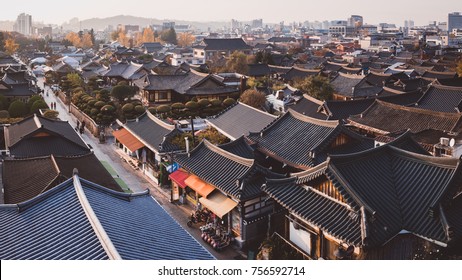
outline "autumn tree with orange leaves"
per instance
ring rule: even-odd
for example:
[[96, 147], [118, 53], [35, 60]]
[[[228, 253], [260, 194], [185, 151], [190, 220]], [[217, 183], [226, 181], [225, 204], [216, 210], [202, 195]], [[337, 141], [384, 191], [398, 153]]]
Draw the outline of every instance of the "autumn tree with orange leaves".
[[14, 54], [19, 48], [19, 44], [16, 43], [14, 39], [10, 38], [8, 39], [6, 39], [5, 42], [4, 48], [6, 53], [10, 55]]

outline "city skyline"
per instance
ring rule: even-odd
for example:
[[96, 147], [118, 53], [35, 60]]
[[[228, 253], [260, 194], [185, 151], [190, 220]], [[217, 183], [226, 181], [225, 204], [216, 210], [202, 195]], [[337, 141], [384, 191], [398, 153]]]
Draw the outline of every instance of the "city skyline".
[[[0, 10], [0, 20], [14, 21], [19, 14], [24, 13], [32, 15], [33, 21], [60, 25], [76, 17], [82, 20], [94, 18], [103, 18], [120, 15], [126, 15], [163, 20], [178, 20], [203, 22], [218, 21], [229, 21], [233, 19], [240, 21], [248, 21], [262, 18], [264, 23], [278, 23], [282, 21], [286, 23], [310, 21], [339, 20], [345, 20], [352, 15], [360, 15], [364, 17], [364, 23], [373, 24], [384, 22], [403, 26], [405, 20], [413, 20], [416, 26], [427, 25], [430, 21], [447, 22], [449, 13], [462, 11], [458, 0], [451, 0], [445, 1], [445, 5], [436, 6], [433, 2], [413, 0], [404, 2], [392, 0], [385, 4], [377, 1], [372, 4], [366, 4], [362, 1], [350, 1], [348, 5], [339, 0], [334, 0], [324, 3], [309, 1], [302, 2], [290, 0], [284, 2], [283, 9], [280, 2], [275, 0], [267, 0], [264, 6], [258, 1], [235, 0], [231, 3], [223, 0], [212, 1], [208, 0], [201, 0], [193, 2], [182, 0], [176, 0], [174, 6], [168, 3], [157, 3], [145, 0], [132, 0], [129, 6], [121, 1], [97, 1], [81, 0], [78, 5], [70, 7], [61, 7], [51, 8], [60, 4], [55, 1], [47, 0], [37, 1], [23, 0], [10, 7]], [[192, 3], [194, 3], [193, 8], [188, 8]]]

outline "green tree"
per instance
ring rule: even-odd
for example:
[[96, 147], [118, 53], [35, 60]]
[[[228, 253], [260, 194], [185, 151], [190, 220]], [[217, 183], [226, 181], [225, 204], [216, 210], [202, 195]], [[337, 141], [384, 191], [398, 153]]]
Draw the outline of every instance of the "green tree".
[[32, 108], [32, 106], [36, 101], [41, 100], [42, 100], [42, 97], [39, 95], [34, 95], [36, 96], [32, 96], [31, 99], [30, 97], [27, 103], [27, 107], [30, 111], [30, 108]]
[[79, 74], [75, 73], [70, 73], [68, 74], [67, 75], [67, 79], [69, 80], [71, 88], [75, 88], [82, 87], [83, 85], [83, 81]]
[[59, 112], [54, 110], [46, 110], [43, 115], [45, 117], [51, 119], [58, 119]]
[[160, 34], [161, 40], [162, 40], [168, 43], [175, 45], [177, 45], [177, 36], [176, 32], [174, 28], [172, 28], [162, 31], [161, 36]]
[[294, 82], [294, 86], [303, 92], [313, 97], [322, 101], [327, 100], [331, 100], [333, 95], [334, 90], [329, 81], [328, 78], [324, 77], [317, 75], [319, 76], [310, 76], [304, 79]]
[[133, 87], [127, 85], [121, 84], [120, 85], [114, 86], [111, 91], [111, 96], [119, 101], [119, 103], [123, 103], [126, 98], [131, 98], [135, 93]]
[[28, 112], [27, 105], [23, 102], [19, 100], [15, 100], [17, 101], [12, 102], [9, 107], [8, 110], [9, 113], [11, 118], [13, 118], [24, 117]]
[[266, 99], [265, 95], [261, 92], [254, 89], [249, 89], [245, 91], [244, 92], [240, 98], [240, 102], [241, 102], [255, 108], [260, 109], [265, 105]]
[[36, 113], [41, 109], [47, 109], [48, 107], [48, 106], [44, 100], [36, 100], [32, 105], [30, 109], [30, 113]]
[[235, 72], [240, 74], [244, 74], [244, 75], [248, 73], [248, 70], [247, 55], [241, 52], [237, 51], [233, 52], [229, 58], [226, 63], [225, 71], [228, 72]]

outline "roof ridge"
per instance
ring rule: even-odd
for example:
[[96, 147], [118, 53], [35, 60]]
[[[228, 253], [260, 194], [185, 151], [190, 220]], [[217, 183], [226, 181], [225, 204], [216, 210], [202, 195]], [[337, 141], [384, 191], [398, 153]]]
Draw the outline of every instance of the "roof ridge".
[[255, 111], [260, 113], [265, 114], [274, 118], [276, 118], [276, 116], [267, 112], [260, 110], [249, 105], [238, 101], [237, 100], [236, 105], [239, 104], [249, 108]]
[[148, 117], [149, 118], [155, 122], [162, 127], [169, 130], [173, 130], [175, 127], [175, 125], [170, 125], [164, 122], [155, 116], [147, 110], [146, 110], [145, 114], [146, 113]]
[[75, 174], [72, 179], [73, 181], [73, 185], [81, 206], [98, 239], [99, 239], [101, 245], [110, 259], [120, 260], [122, 259], [116, 248], [109, 237], [94, 211], [93, 210], [91, 205], [87, 198], [82, 186], [79, 178], [77, 174]]
[[308, 99], [308, 100], [313, 102], [314, 103], [315, 103], [320, 106], [324, 104], [324, 101], [319, 100], [305, 93], [304, 95], [303, 93], [303, 97], [306, 99]]
[[293, 117], [299, 120], [321, 126], [333, 128], [337, 127], [340, 123], [338, 120], [321, 120], [310, 117], [306, 115], [301, 114], [290, 108], [289, 108], [287, 112], [288, 113]]
[[433, 88], [442, 89], [450, 90], [455, 91], [461, 91], [462, 93], [462, 86], [451, 86], [438, 84], [432, 83], [430, 84], [429, 85], [429, 89]]
[[[457, 116], [460, 118], [462, 117], [462, 113], [461, 113], [439, 112], [415, 107], [408, 107], [401, 105], [395, 104], [378, 99], [376, 99], [375, 102], [380, 105], [390, 107], [397, 109], [402, 109], [406, 111], [413, 112], [421, 113], [423, 114], [436, 116], [445, 117], [453, 117]], [[374, 105], [372, 103], [371, 107]]]
[[361, 75], [345, 73], [341, 72], [338, 72], [338, 75], [344, 77], [344, 78], [348, 78], [360, 80], [365, 78], [365, 76]]
[[205, 144], [203, 145], [206, 147], [210, 150], [221, 155], [239, 163], [240, 164], [245, 165], [249, 167], [253, 166], [256, 160], [244, 158], [234, 154], [225, 150], [224, 150], [208, 141], [208, 140], [205, 139], [201, 142]]

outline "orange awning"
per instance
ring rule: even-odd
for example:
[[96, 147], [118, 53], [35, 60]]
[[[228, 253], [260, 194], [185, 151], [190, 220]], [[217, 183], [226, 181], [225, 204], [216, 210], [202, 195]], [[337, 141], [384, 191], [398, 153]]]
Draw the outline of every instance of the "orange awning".
[[207, 197], [215, 188], [212, 185], [208, 184], [195, 175], [190, 175], [185, 181], [186, 185], [197, 192], [197, 193], [203, 197]]
[[169, 175], [169, 178], [178, 184], [180, 187], [184, 188], [188, 185], [185, 182], [185, 181], [189, 176], [189, 174], [187, 172], [180, 169], [174, 172]]
[[219, 191], [218, 190], [214, 192], [207, 198], [203, 197], [202, 196], [199, 200], [200, 203], [205, 207], [221, 218], [228, 213], [238, 205], [238, 203], [224, 195]]
[[125, 146], [132, 152], [134, 152], [139, 149], [145, 146], [145, 145], [134, 136], [128, 131], [124, 128], [122, 128], [116, 131], [113, 131], [113, 134], [116, 139]]

